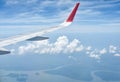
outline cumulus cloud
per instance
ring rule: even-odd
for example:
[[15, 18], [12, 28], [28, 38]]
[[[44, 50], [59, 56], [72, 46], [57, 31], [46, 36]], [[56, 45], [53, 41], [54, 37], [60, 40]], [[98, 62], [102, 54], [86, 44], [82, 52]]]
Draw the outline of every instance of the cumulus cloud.
[[112, 45], [110, 45], [109, 48], [109, 53], [115, 53], [117, 51], [117, 47]]
[[120, 49], [117, 47], [113, 45], [110, 45], [109, 48], [109, 53], [113, 54], [113, 56], [120, 56]]
[[108, 51], [104, 48], [101, 50], [95, 49], [88, 53], [88, 52], [87, 50], [87, 54], [89, 54], [89, 56], [96, 59], [100, 59], [101, 55], [108, 53], [106, 52]]
[[89, 51], [93, 48], [90, 46], [89, 46], [85, 48], [87, 49], [85, 50]]
[[57, 54], [62, 53], [68, 53], [79, 52], [83, 50], [84, 48], [84, 47], [80, 42], [79, 40], [75, 39], [71, 41], [69, 41], [69, 39], [65, 36], [61, 36], [53, 43], [51, 43], [47, 40], [40, 41], [29, 43], [28, 44], [24, 46], [20, 46], [18, 50], [19, 54], [23, 54], [27, 52], [31, 52], [43, 54], [56, 54], [59, 53]]
[[[47, 40], [32, 42], [28, 43], [25, 45], [20, 46], [18, 49], [14, 50], [11, 50], [15, 52], [16, 50], [19, 55], [23, 55], [27, 53], [31, 53], [44, 54], [59, 55], [61, 53], [65, 54], [78, 53], [83, 52], [87, 55], [92, 58], [99, 59], [101, 59], [101, 56], [105, 54], [109, 54], [107, 53], [113, 54], [113, 56], [120, 56], [118, 47], [111, 45], [110, 44], [109, 48], [104, 48], [100, 49], [94, 48], [91, 46], [86, 46], [83, 44], [82, 44], [80, 40], [76, 39], [71, 40], [66, 36], [62, 36], [58, 37], [56, 41], [51, 43], [49, 40]], [[68, 58], [76, 60], [75, 59], [72, 55], [69, 55]]]
[[119, 52], [118, 54], [117, 52], [116, 54], [113, 55], [115, 56], [120, 56]]
[[101, 54], [106, 54], [107, 52], [108, 51], [104, 48], [98, 52]]

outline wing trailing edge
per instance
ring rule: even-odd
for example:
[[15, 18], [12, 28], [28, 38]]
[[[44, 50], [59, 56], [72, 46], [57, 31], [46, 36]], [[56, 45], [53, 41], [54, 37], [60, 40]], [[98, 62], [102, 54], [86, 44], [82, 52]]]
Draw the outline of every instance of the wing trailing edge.
[[[42, 35], [56, 30], [69, 26], [71, 24], [74, 18], [80, 3], [76, 3], [76, 4], [72, 11], [65, 22], [61, 23], [60, 25], [49, 28], [44, 29], [37, 32], [25, 34], [24, 35], [20, 35], [8, 38], [4, 39], [0, 41], [0, 48], [2, 48], [9, 45], [14, 44], [18, 42], [24, 41], [27, 40], [31, 41], [44, 40], [49, 38], [45, 37], [39, 37], [42, 36]], [[8, 54], [11, 52], [7, 50], [0, 49], [0, 55], [3, 54]]]

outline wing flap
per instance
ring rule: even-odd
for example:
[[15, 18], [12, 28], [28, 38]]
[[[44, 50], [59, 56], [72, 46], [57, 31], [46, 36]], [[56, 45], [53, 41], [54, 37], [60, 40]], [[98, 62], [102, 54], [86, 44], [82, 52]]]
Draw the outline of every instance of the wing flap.
[[0, 48], [0, 55], [3, 55], [11, 53], [11, 52], [3, 48]]
[[45, 37], [38, 36], [34, 37], [26, 40], [29, 41], [37, 41], [49, 39], [49, 37]]
[[11, 52], [10, 51], [6, 51], [0, 50], [0, 55], [10, 54]]

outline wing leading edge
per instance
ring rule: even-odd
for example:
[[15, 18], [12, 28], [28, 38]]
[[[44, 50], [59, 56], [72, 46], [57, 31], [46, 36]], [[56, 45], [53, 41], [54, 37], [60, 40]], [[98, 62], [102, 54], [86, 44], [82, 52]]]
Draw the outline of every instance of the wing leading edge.
[[47, 33], [60, 29], [68, 26], [72, 23], [73, 20], [75, 15], [80, 3], [76, 3], [75, 7], [74, 8], [70, 14], [67, 20], [59, 25], [57, 26], [45, 29], [38, 32], [28, 34], [15, 36], [13, 37], [8, 38], [1, 41], [0, 42], [0, 48], [2, 48], [2, 47], [17, 43], [18, 42], [30, 39], [35, 37], [40, 36]]

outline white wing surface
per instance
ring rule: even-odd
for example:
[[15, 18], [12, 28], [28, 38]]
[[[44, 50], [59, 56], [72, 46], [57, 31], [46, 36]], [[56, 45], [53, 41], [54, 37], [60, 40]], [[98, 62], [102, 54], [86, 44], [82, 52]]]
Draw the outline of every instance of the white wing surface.
[[74, 18], [75, 15], [80, 3], [76, 3], [75, 7], [74, 8], [70, 14], [68, 18], [65, 22], [61, 23], [60, 25], [45, 29], [41, 30], [40, 31], [28, 34], [20, 35], [8, 38], [5, 39], [0, 41], [0, 55], [5, 54], [11, 53], [9, 52], [11, 51], [4, 50], [3, 47], [6, 46], [17, 43], [18, 42], [24, 41], [27, 40], [32, 40], [30, 41], [39, 40], [49, 39], [45, 37], [40, 37], [38, 36], [42, 36], [42, 35], [56, 30], [69, 26], [72, 22]]

